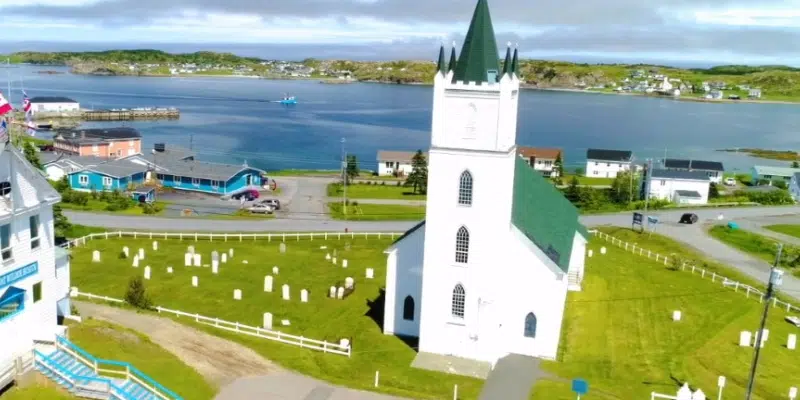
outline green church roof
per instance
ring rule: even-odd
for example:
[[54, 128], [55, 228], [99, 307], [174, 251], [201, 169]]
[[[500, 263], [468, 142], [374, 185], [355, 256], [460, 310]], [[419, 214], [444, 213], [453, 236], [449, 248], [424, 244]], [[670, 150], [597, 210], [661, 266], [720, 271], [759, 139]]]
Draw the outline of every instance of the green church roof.
[[512, 68], [511, 53], [510, 42], [507, 48], [506, 54], [503, 65], [503, 71], [502, 75], [506, 75], [508, 73], [513, 73]]
[[445, 63], [445, 56], [443, 44], [440, 48], [440, 49], [437, 66], [437, 72], [447, 73], [447, 66]]
[[448, 72], [453, 70], [455, 67], [457, 63], [456, 51], [455, 46], [455, 41], [451, 50], [451, 52], [450, 59], [448, 65]]
[[551, 182], [547, 181], [540, 173], [531, 168], [525, 160], [517, 157], [515, 166], [512, 211], [512, 222], [526, 237], [546, 254], [565, 274], [569, 268], [573, 242], [576, 232], [588, 239], [588, 233], [578, 220], [578, 211]]
[[518, 49], [519, 48], [515, 47], [513, 55], [511, 72], [519, 77], [520, 75], [519, 67], [518, 62]]
[[478, 0], [460, 55], [458, 62], [454, 70], [453, 81], [474, 82], [478, 83], [487, 82], [496, 83], [500, 75], [500, 71], [498, 59], [498, 51], [494, 32], [488, 7], [487, 0]]

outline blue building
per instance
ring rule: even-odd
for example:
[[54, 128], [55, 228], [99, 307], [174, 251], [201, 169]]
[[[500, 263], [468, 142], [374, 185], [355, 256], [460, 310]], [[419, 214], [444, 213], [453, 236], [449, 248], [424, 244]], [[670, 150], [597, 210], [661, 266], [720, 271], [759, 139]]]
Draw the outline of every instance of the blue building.
[[177, 160], [168, 160], [164, 162], [158, 160], [157, 177], [161, 185], [177, 189], [223, 195], [230, 195], [251, 189], [259, 190], [263, 183], [263, 176], [265, 171], [245, 165], [235, 165], [214, 163], [192, 160], [181, 161]]
[[68, 173], [68, 178], [70, 185], [74, 190], [85, 191], [125, 191], [131, 188], [144, 184], [148, 166], [137, 163], [127, 159], [118, 159], [114, 160], [87, 166], [75, 172]]

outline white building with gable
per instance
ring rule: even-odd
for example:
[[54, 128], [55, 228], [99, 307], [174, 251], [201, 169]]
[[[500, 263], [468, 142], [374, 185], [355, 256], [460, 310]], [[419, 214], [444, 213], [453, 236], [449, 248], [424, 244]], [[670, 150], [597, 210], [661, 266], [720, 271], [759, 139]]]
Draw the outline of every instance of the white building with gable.
[[419, 352], [453, 356], [492, 363], [509, 354], [555, 359], [558, 349], [567, 290], [580, 290], [588, 232], [578, 223], [578, 211], [557, 189], [517, 155], [516, 139], [519, 87], [517, 50], [507, 49], [503, 70], [499, 68], [497, 47], [486, 0], [479, 0], [459, 58], [452, 50], [449, 64], [445, 63], [444, 48], [440, 49], [438, 68], [434, 81], [431, 146], [429, 152], [429, 175], [426, 219], [403, 235], [388, 250], [383, 333], [419, 337]]
[[69, 315], [69, 287], [70, 279], [69, 256], [66, 251], [55, 246], [53, 213], [52, 206], [60, 201], [60, 196], [51, 186], [41, 172], [27, 162], [22, 154], [9, 144], [3, 144], [0, 152], [0, 388], [4, 387], [14, 375], [5, 375], [19, 357], [31, 357], [35, 341], [54, 342], [57, 334], [63, 335], [66, 327], [58, 325], [58, 316]]

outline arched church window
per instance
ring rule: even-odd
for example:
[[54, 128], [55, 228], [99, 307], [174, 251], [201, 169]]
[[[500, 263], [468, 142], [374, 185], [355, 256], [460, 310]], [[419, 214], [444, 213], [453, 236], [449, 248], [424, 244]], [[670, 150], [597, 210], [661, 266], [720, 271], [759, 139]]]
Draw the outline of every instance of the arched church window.
[[457, 284], [453, 290], [452, 297], [451, 313], [454, 318], [463, 319], [465, 312], [465, 290], [461, 284]]
[[465, 226], [461, 226], [458, 231], [456, 236], [455, 257], [455, 263], [468, 263], [469, 243], [469, 233]]
[[536, 334], [537, 319], [534, 313], [531, 312], [526, 315], [525, 319], [524, 332], [524, 336], [530, 338], [535, 338]]
[[458, 204], [461, 205], [472, 205], [473, 178], [469, 171], [463, 171], [460, 177], [459, 187]]
[[414, 316], [415, 306], [414, 299], [409, 295], [404, 299], [403, 312], [403, 319], [409, 321], [414, 321]]

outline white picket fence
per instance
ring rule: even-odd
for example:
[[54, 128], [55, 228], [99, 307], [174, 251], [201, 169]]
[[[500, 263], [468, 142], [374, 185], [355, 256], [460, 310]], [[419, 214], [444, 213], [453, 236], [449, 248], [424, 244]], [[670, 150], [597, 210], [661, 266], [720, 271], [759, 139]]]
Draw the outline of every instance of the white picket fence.
[[[765, 297], [765, 293], [754, 287], [728, 278], [715, 272], [711, 271], [683, 262], [680, 270], [685, 271], [689, 270], [694, 275], [698, 275], [702, 278], [710, 277], [713, 283], [719, 282], [725, 287], [732, 288], [737, 292], [742, 291], [749, 299], [752, 295], [762, 303]], [[642, 247], [616, 238], [603, 232], [594, 230], [590, 233], [593, 233], [598, 237], [603, 239], [620, 248], [656, 261], [665, 265], [669, 265], [669, 258], [665, 256]], [[774, 296], [772, 300], [774, 307], [782, 307], [788, 312], [794, 311], [800, 313], [800, 307], [794, 305], [780, 300]]]
[[[345, 346], [335, 343], [308, 338], [248, 325], [205, 316], [199, 314], [186, 312], [158, 306], [154, 308], [160, 313], [172, 314], [178, 317], [187, 317], [192, 319], [196, 322], [224, 330], [261, 338], [323, 352], [347, 356], [350, 357], [352, 353], [352, 349], [350, 345]], [[125, 303], [123, 299], [118, 299], [105, 296], [81, 292], [73, 288], [70, 294], [73, 297], [86, 297], [92, 299], [116, 303]]]
[[404, 232], [327, 232], [283, 233], [202, 233], [168, 232], [115, 231], [111, 232], [93, 233], [64, 243], [61, 247], [70, 248], [85, 245], [89, 240], [129, 237], [136, 239], [172, 239], [197, 241], [204, 240], [212, 241], [217, 240], [226, 241], [268, 240], [266, 241], [278, 240], [285, 242], [289, 240], [336, 240], [361, 238], [368, 239], [394, 239]]

